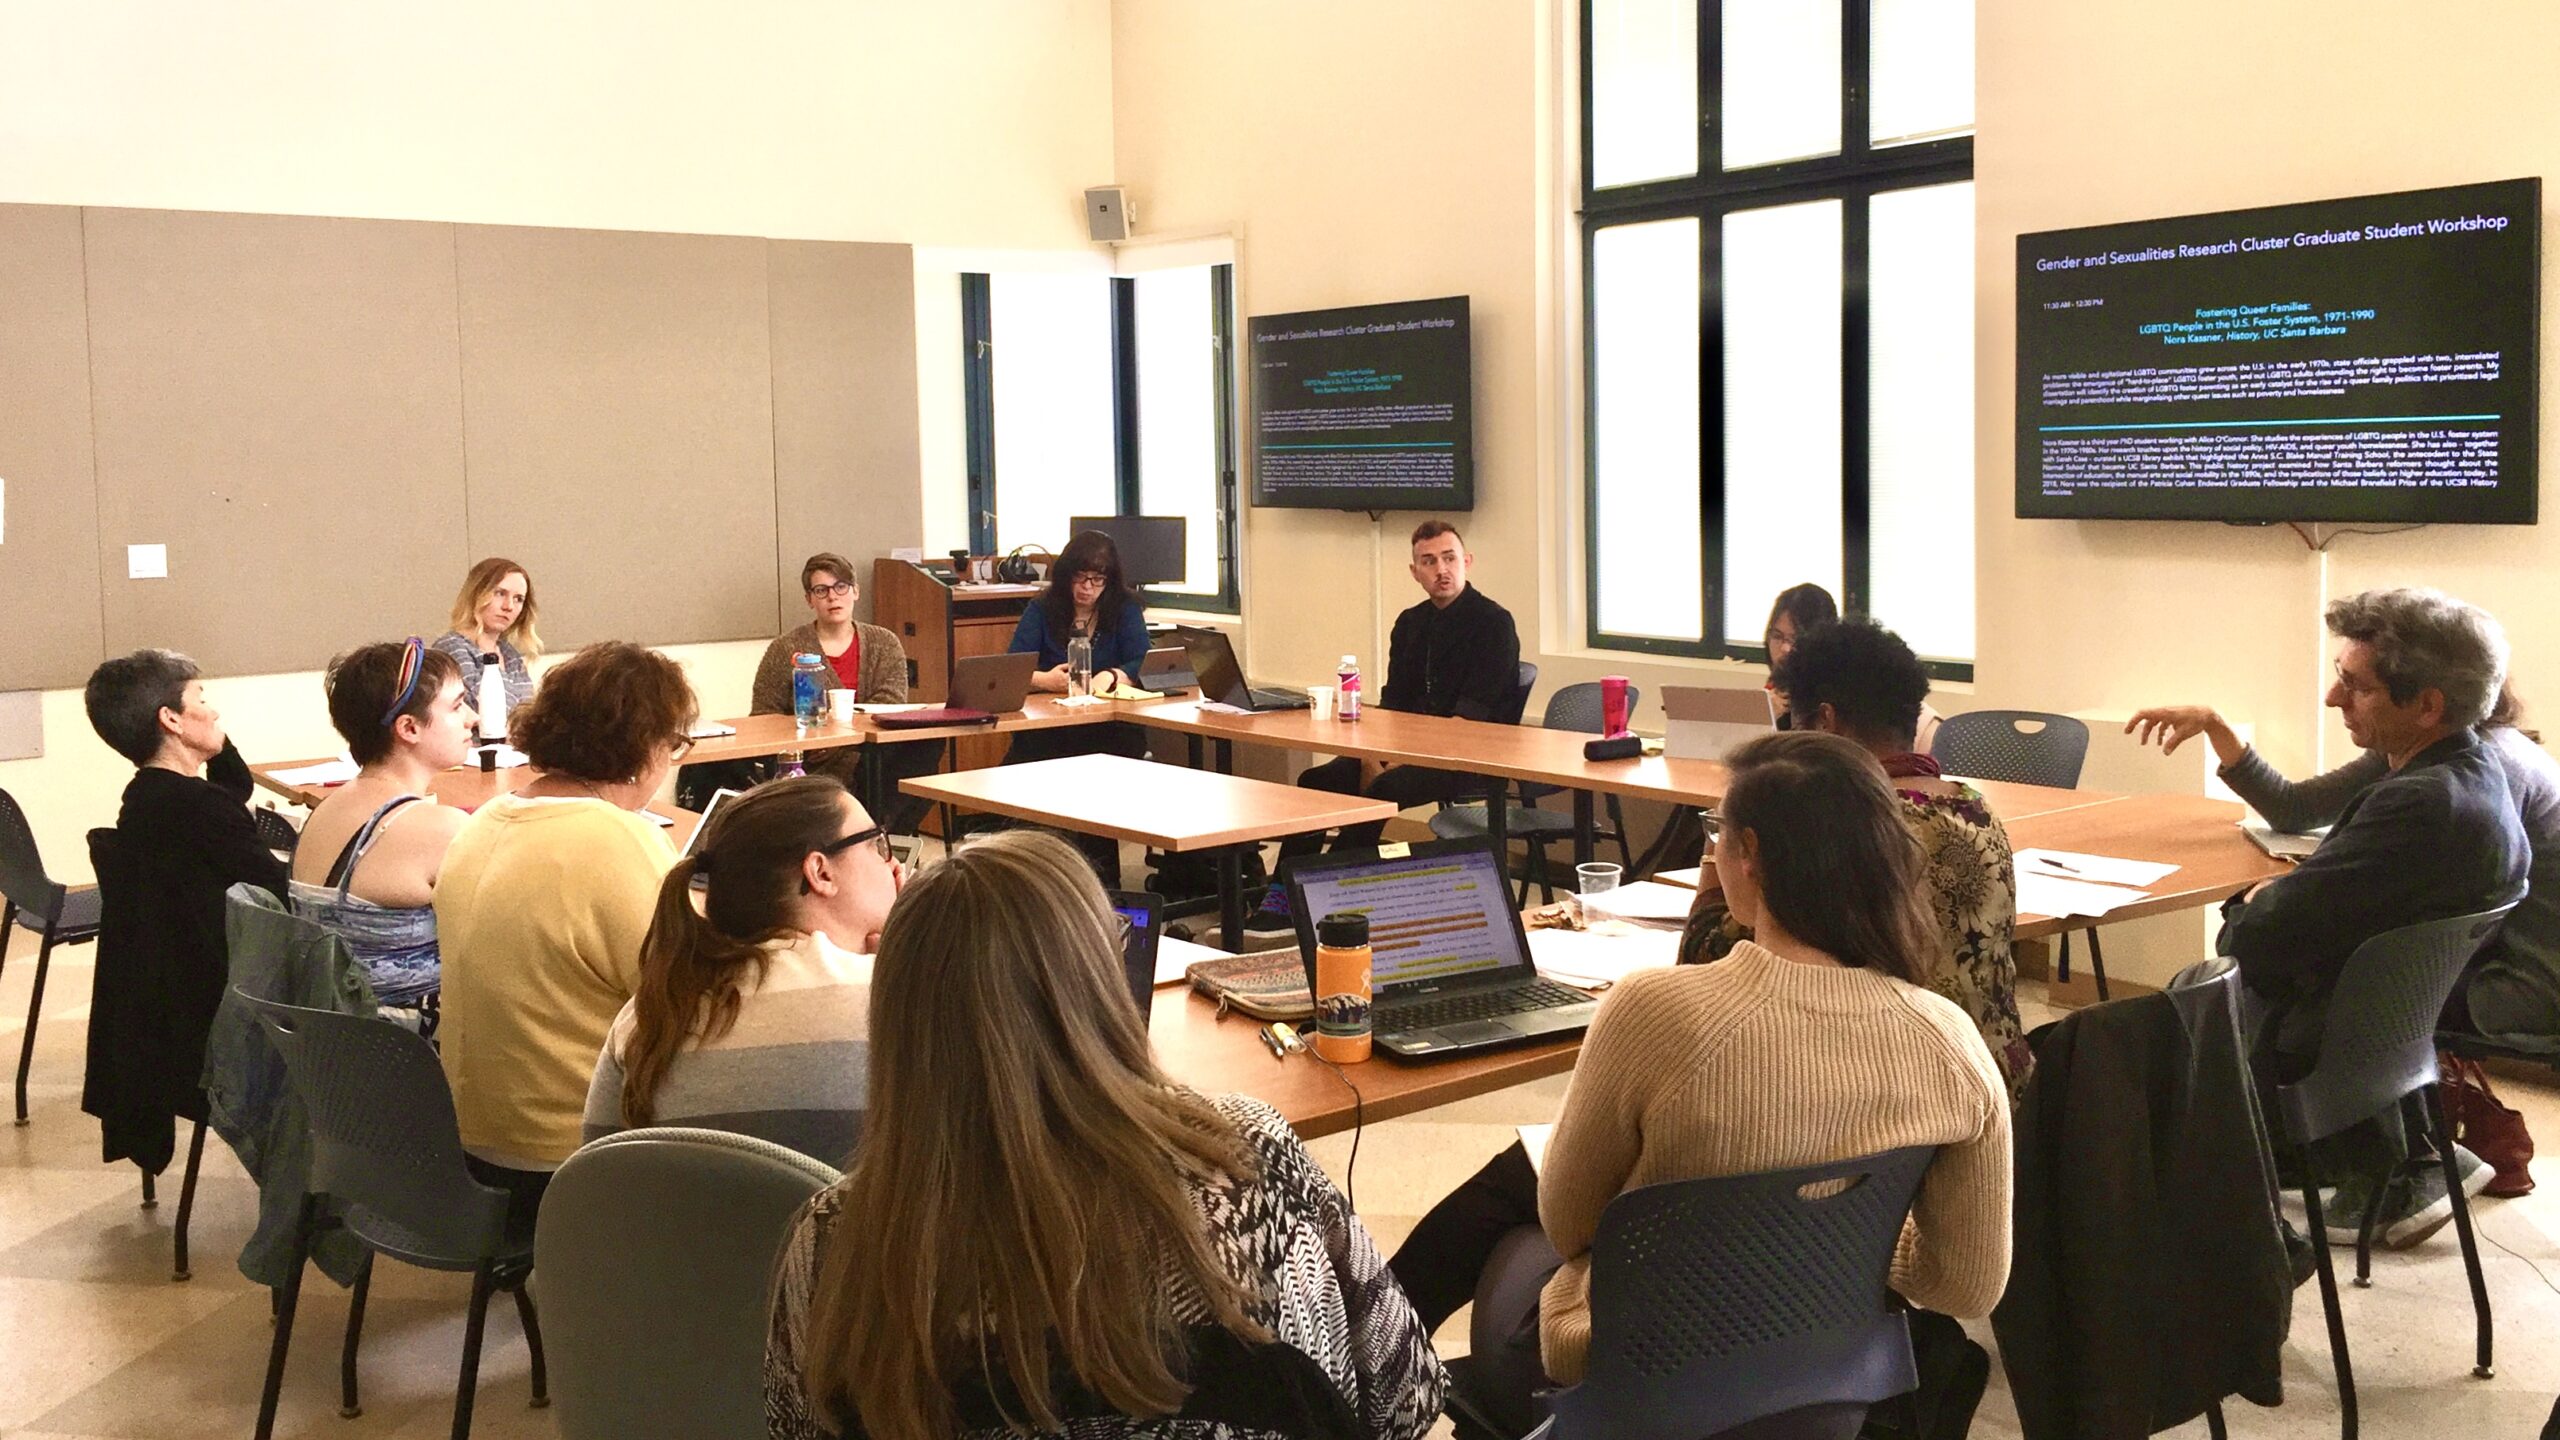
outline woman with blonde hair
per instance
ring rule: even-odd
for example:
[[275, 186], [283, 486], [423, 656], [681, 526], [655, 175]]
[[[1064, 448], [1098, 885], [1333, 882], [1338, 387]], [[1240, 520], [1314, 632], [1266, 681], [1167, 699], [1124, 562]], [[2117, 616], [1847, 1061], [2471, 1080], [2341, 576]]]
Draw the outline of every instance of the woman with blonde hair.
[[543, 651], [537, 627], [538, 608], [526, 568], [504, 557], [490, 557], [475, 564], [466, 575], [451, 612], [450, 629], [434, 641], [435, 648], [453, 659], [463, 675], [466, 707], [476, 716], [479, 696], [478, 683], [485, 656], [496, 654], [502, 667], [507, 709], [511, 712], [531, 699], [535, 685], [526, 663]]
[[864, 1099], [871, 955], [902, 878], [883, 827], [832, 777], [804, 776], [759, 786], [717, 808], [700, 843], [661, 881], [655, 914], [639, 954], [639, 987], [610, 1028], [588, 1094], [583, 1132], [588, 1142], [629, 1126], [688, 1125], [742, 1132], [840, 1166], [855, 1147]]
[[1080, 1440], [1127, 1436], [1265, 1437], [1350, 1434], [1417, 1440], [1438, 1416], [1446, 1375], [1364, 1228], [1285, 1123], [1260, 1101], [1185, 1090], [1159, 1071], [1124, 983], [1115, 915], [1080, 855], [1059, 838], [1027, 829], [968, 843], [907, 887], [884, 927], [873, 987], [872, 1055], [865, 1137], [848, 1174], [804, 1209], [783, 1252], [766, 1357], [768, 1433], [800, 1440], [835, 1434], [914, 1440], [1071, 1431]]

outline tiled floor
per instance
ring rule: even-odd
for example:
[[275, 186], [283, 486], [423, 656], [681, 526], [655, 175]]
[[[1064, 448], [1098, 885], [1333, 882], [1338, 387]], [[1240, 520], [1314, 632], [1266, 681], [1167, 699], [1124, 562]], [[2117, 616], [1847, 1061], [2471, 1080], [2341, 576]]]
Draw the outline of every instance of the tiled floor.
[[[0, 1129], [0, 1436], [12, 1440], [187, 1440], [249, 1434], [270, 1334], [265, 1294], [241, 1278], [231, 1260], [248, 1228], [255, 1193], [220, 1141], [209, 1142], [193, 1225], [193, 1280], [170, 1281], [170, 1240], [178, 1177], [169, 1175], [157, 1210], [141, 1211], [135, 1170], [97, 1163], [97, 1126], [76, 1108], [91, 966], [85, 948], [57, 953], [37, 1049], [31, 1126]], [[2500, 1369], [2494, 1381], [2470, 1379], [2470, 1307], [2450, 1229], [2413, 1252], [2379, 1254], [2373, 1290], [2345, 1292], [2366, 1433], [2378, 1437], [2457, 1434], [2485, 1439], [2534, 1435], [2560, 1385], [2560, 1169], [2537, 1197], [2480, 1206], [2485, 1262], [2496, 1315]], [[338, 1419], [335, 1369], [345, 1293], [316, 1276], [307, 1283], [278, 1434], [352, 1440], [373, 1436], [429, 1437], [447, 1433], [467, 1282], [382, 1262], [369, 1309], [363, 1358], [364, 1415]], [[1430, 1203], [1511, 1139], [1511, 1126], [1552, 1118], [1565, 1084], [1558, 1078], [1376, 1126], [1364, 1137], [1354, 1180], [1368, 1225], [1390, 1251]], [[2316, 1290], [2299, 1291], [2287, 1369], [2288, 1403], [2279, 1410], [2234, 1409], [2232, 1431], [2242, 1437], [2334, 1436], [2338, 1419]], [[501, 1303], [491, 1321], [474, 1433], [489, 1440], [556, 1435], [550, 1412], [529, 1409], [526, 1355], [514, 1318]], [[34, 955], [23, 935], [14, 940], [0, 990], [0, 1055], [15, 1059]], [[2537, 1132], [2560, 1153], [2560, 1092], [2507, 1085]], [[2018, 1433], [1997, 1375], [1975, 1430], [1988, 1438]], [[1339, 1179], [1350, 1157], [1349, 1136], [1317, 1142], [1317, 1155]], [[1442, 1332], [1451, 1353], [1464, 1345], [1464, 1312]]]

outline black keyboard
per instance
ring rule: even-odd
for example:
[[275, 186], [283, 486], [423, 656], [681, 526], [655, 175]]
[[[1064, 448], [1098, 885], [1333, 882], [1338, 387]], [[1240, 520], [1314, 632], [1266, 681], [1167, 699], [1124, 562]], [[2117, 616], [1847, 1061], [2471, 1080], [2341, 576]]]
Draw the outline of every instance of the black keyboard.
[[1310, 708], [1311, 702], [1305, 692], [1274, 689], [1248, 687], [1248, 693], [1256, 708], [1262, 710], [1305, 709]]
[[1591, 996], [1553, 981], [1540, 980], [1531, 985], [1441, 996], [1377, 1009], [1376, 1016], [1378, 1030], [1400, 1032], [1431, 1029], [1462, 1022], [1488, 1020], [1507, 1015], [1587, 1002]]

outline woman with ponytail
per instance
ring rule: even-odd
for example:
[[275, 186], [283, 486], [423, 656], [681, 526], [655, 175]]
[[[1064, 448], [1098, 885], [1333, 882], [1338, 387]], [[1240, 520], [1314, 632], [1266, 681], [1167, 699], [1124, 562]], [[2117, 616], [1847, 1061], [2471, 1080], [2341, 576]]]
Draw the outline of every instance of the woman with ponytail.
[[871, 959], [880, 927], [903, 882], [883, 830], [834, 778], [814, 776], [767, 783], [718, 809], [700, 845], [665, 877], [641, 952], [639, 986], [609, 1031], [588, 1093], [584, 1138], [647, 1125], [691, 1125], [751, 1134], [841, 1166], [854, 1148], [864, 1103]]

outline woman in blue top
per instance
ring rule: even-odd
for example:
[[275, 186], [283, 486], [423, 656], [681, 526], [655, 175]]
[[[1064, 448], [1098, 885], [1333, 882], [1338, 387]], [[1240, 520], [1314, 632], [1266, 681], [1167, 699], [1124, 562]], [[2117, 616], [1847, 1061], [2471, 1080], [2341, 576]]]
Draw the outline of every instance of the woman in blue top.
[[1079, 635], [1093, 640], [1092, 669], [1097, 682], [1108, 672], [1114, 680], [1134, 682], [1149, 645], [1142, 604], [1127, 584], [1114, 540], [1100, 531], [1084, 531], [1071, 539], [1052, 565], [1045, 591], [1025, 610], [1009, 646], [1010, 651], [1037, 653], [1040, 669], [1033, 677], [1034, 690], [1063, 694], [1068, 688], [1066, 644]]
[[[1079, 635], [1093, 640], [1093, 677], [1134, 683], [1149, 645], [1142, 604], [1127, 582], [1115, 542], [1101, 531], [1085, 531], [1072, 538], [1053, 563], [1045, 591], [1026, 608], [1009, 647], [1012, 652], [1033, 652], [1040, 656], [1032, 687], [1041, 692], [1064, 693], [1067, 687], [1066, 645]], [[1143, 759], [1147, 752], [1145, 732], [1125, 721], [1017, 733], [1005, 761], [1019, 763], [1101, 752]], [[1120, 869], [1117, 843], [1100, 837], [1076, 836], [1106, 886], [1117, 886]]]

